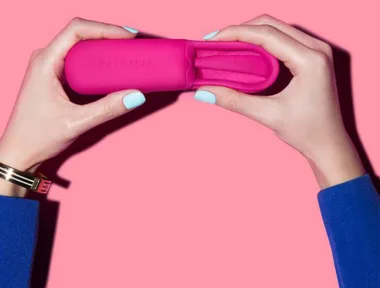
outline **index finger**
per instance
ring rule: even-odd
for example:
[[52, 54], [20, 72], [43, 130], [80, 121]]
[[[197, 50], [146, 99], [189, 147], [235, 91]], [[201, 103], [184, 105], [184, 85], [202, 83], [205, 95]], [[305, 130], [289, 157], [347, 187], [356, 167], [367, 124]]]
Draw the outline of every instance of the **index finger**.
[[72, 46], [81, 40], [90, 39], [113, 39], [134, 38], [137, 33], [133, 33], [129, 31], [136, 31], [131, 29], [128, 31], [122, 27], [106, 23], [99, 22], [87, 20], [79, 18], [74, 18], [52, 41], [47, 48], [48, 52], [56, 59], [61, 59], [65, 56]]
[[287, 34], [296, 40], [300, 42], [310, 48], [324, 52], [330, 56], [332, 56], [332, 51], [328, 44], [319, 39], [315, 38], [300, 30], [284, 22], [269, 15], [264, 14], [257, 17], [244, 23], [244, 25], [270, 25]]
[[237, 26], [230, 26], [218, 32], [211, 40], [228, 41], [243, 41], [261, 46], [274, 56], [283, 62], [291, 71], [294, 75], [299, 74], [300, 69], [303, 67], [306, 60], [312, 52], [313, 50], [276, 28], [268, 25], [260, 25], [256, 26], [250, 25], [241, 25]]

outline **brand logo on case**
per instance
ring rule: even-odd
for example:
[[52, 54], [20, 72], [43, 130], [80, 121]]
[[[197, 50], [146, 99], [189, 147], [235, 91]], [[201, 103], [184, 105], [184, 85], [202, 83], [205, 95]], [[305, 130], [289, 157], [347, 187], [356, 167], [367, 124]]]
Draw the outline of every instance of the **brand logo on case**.
[[113, 60], [107, 59], [99, 59], [95, 61], [93, 61], [89, 64], [94, 68], [103, 69], [154, 69], [154, 65], [152, 60], [148, 59], [111, 59]]

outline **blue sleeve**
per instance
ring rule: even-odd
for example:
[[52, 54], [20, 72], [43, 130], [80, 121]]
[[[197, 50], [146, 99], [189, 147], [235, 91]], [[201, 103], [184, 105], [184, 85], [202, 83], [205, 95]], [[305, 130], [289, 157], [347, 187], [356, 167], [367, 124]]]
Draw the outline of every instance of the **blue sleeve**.
[[380, 197], [373, 185], [370, 176], [367, 175], [348, 182], [323, 190], [319, 193], [318, 197], [323, 219], [331, 247], [339, 283], [340, 287], [349, 288], [359, 288], [363, 287], [370, 288], [380, 288]]
[[19, 287], [29, 287], [35, 246], [36, 242], [38, 222], [38, 214], [39, 208], [38, 201], [29, 200], [25, 199], [0, 196], [0, 287], [4, 288]]
[[[360, 178], [324, 190], [319, 193], [318, 198], [324, 222], [331, 246], [340, 287], [348, 288], [373, 287], [380, 287], [380, 198], [371, 181], [370, 177], [367, 175]], [[32, 268], [33, 256], [36, 240], [38, 221], [38, 202], [30, 200], [0, 196], [0, 287], [28, 287]]]

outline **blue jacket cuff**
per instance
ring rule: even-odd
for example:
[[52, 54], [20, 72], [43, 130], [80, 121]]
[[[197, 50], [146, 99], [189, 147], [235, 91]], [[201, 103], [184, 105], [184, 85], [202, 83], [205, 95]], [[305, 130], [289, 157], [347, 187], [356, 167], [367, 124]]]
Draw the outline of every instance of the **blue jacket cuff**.
[[38, 201], [9, 197], [0, 196], [0, 287], [28, 287], [30, 279], [37, 234], [39, 205]]

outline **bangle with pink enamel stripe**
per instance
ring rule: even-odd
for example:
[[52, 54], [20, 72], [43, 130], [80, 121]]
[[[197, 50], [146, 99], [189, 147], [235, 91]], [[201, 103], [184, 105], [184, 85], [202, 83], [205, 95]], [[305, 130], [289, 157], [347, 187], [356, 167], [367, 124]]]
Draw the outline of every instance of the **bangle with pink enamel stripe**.
[[20, 171], [2, 163], [0, 163], [0, 178], [22, 187], [33, 191], [39, 193], [45, 194], [49, 191], [52, 181], [47, 180], [45, 176], [39, 173], [33, 174], [26, 172]]

